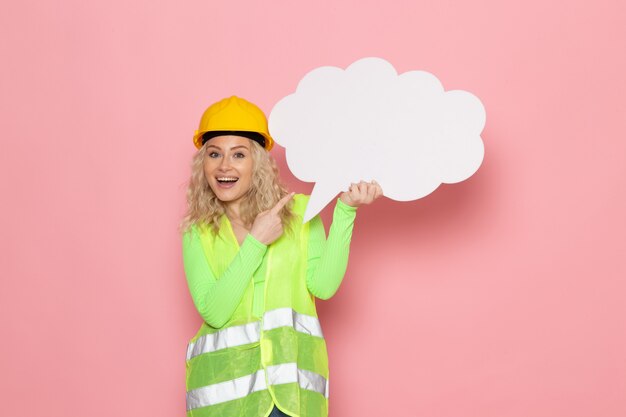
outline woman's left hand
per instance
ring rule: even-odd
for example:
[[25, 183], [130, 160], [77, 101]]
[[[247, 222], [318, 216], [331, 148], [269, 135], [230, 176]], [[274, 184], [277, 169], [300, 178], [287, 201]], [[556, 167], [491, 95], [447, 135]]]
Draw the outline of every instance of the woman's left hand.
[[359, 207], [360, 205], [372, 203], [375, 199], [379, 198], [383, 193], [381, 186], [374, 180], [370, 183], [361, 180], [358, 184], [352, 183], [348, 191], [342, 193], [340, 196], [342, 202], [353, 207]]

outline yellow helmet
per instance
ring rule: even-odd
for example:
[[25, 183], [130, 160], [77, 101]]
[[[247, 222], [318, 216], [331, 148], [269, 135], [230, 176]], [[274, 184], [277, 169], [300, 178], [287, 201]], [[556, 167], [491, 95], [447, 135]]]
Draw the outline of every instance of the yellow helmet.
[[262, 110], [252, 103], [242, 98], [235, 96], [231, 96], [213, 104], [206, 109], [201, 119], [198, 130], [196, 130], [193, 139], [196, 148], [200, 149], [206, 141], [212, 137], [231, 134], [248, 137], [258, 142], [268, 151], [273, 147], [274, 141], [269, 133], [267, 120]]

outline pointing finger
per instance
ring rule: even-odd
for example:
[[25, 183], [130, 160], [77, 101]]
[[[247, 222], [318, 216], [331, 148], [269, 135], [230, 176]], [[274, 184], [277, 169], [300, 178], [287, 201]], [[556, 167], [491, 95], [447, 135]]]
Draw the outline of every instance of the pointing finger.
[[280, 211], [287, 203], [295, 193], [296, 192], [292, 192], [282, 197], [278, 202], [270, 211], [274, 214], [278, 214]]

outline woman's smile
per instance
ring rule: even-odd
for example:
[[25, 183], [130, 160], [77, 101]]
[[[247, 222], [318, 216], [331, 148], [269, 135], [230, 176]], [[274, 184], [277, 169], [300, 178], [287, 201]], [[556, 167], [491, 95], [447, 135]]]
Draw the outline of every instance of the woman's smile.
[[217, 177], [218, 185], [219, 187], [229, 189], [227, 188], [232, 188], [238, 180], [240, 178], [236, 177]]

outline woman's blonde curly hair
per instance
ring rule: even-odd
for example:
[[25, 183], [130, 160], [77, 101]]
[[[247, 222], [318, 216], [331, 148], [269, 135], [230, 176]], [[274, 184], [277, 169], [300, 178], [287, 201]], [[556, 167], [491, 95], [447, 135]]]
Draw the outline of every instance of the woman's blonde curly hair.
[[[240, 210], [241, 220], [246, 224], [251, 224], [259, 213], [275, 206], [288, 192], [285, 186], [280, 182], [278, 168], [274, 159], [258, 142], [250, 139], [251, 147], [251, 154], [253, 162], [252, 181], [250, 188], [241, 203]], [[225, 206], [212, 191], [205, 176], [204, 169], [204, 161], [208, 154], [207, 147], [208, 140], [194, 156], [191, 163], [191, 175], [186, 193], [188, 206], [187, 212], [181, 223], [180, 228], [181, 233], [186, 233], [193, 225], [210, 225], [215, 234], [219, 231], [221, 217], [225, 212]], [[293, 209], [293, 197], [283, 208], [279, 214], [285, 231], [289, 231], [291, 222], [295, 216]]]

